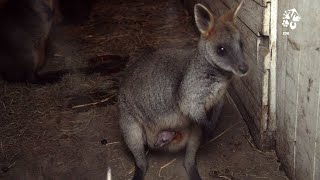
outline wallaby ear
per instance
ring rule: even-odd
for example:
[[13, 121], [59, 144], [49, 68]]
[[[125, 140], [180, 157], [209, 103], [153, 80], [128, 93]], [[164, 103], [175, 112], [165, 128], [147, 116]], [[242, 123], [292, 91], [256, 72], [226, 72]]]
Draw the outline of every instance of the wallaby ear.
[[197, 27], [203, 36], [204, 35], [208, 35], [208, 34], [213, 27], [214, 23], [214, 18], [210, 11], [203, 5], [201, 4], [196, 4], [194, 7], [194, 12], [195, 20]]
[[232, 9], [228, 12], [222, 16], [222, 18], [225, 22], [226, 21], [236, 22], [237, 18], [237, 15], [239, 11], [243, 4], [244, 0], [242, 0], [240, 4], [236, 7]]

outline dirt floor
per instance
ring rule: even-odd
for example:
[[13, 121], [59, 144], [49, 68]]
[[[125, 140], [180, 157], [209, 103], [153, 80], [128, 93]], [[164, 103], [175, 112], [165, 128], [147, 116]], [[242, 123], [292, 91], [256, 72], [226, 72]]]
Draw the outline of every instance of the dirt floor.
[[[81, 26], [60, 26], [55, 29], [53, 37], [52, 52], [44, 72], [69, 69], [71, 73], [64, 76], [60, 82], [43, 86], [27, 84], [9, 84], [0, 80], [0, 179], [86, 179], [94, 180], [105, 179], [108, 165], [112, 168], [113, 179], [129, 179], [133, 174], [134, 163], [122, 140], [118, 125], [118, 113], [116, 99], [118, 81], [121, 76], [118, 70], [105, 73], [95, 73], [83, 74], [77, 69], [87, 66], [89, 59], [110, 54], [114, 54], [133, 59], [145, 48], [177, 47], [195, 45], [198, 37], [191, 23], [192, 18], [187, 15], [178, 1], [172, 0], [165, 1], [131, 0], [100, 0], [95, 5], [90, 20]], [[276, 180], [287, 179], [279, 164], [274, 152], [265, 153], [255, 149], [245, 123], [230, 98], [226, 98], [226, 103], [220, 123], [215, 133], [215, 137], [210, 143], [203, 145], [198, 154], [198, 165], [201, 176], [205, 179], [269, 179]], [[187, 179], [182, 165], [183, 153], [174, 154], [149, 152], [149, 168], [146, 179]]]

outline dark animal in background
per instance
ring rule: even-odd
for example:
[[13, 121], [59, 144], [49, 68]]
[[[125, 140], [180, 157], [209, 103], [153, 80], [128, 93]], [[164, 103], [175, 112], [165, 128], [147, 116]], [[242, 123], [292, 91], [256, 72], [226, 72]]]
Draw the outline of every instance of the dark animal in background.
[[46, 61], [46, 52], [48, 40], [53, 20], [53, 0], [9, 0], [2, 4], [1, 3], [0, 12], [0, 21], [1, 25], [0, 32], [0, 75], [5, 79], [9, 81], [27, 81], [32, 82], [36, 81], [37, 72], [43, 67]]
[[59, 5], [58, 5], [61, 15], [62, 13], [63, 18], [63, 22], [70, 24], [80, 24], [87, 20], [90, 14], [91, 8], [92, 8], [93, 0], [59, 0]]
[[124, 139], [128, 147], [134, 156], [136, 168], [133, 179], [143, 179], [147, 170], [147, 161], [144, 148], [144, 145], [148, 145], [152, 149], [159, 149], [169, 151], [186, 150], [184, 165], [190, 179], [194, 180], [201, 179], [196, 166], [196, 154], [199, 147], [202, 136], [202, 127], [207, 126], [211, 124], [208, 119], [208, 115], [214, 107], [220, 105], [230, 81], [234, 75], [243, 76], [247, 74], [248, 66], [244, 58], [239, 31], [234, 23], [237, 13], [242, 3], [237, 7], [218, 18], [214, 17], [206, 7], [200, 4], [195, 4], [194, 11], [196, 24], [201, 34], [197, 49], [175, 49], [177, 48], [159, 50], [152, 53], [142, 55], [142, 57], [129, 67], [123, 80], [120, 86], [119, 100], [120, 116], [120, 125]]
[[7, 81], [16, 82], [23, 82], [40, 83], [55, 82], [60, 79], [53, 76], [48, 78], [43, 75], [39, 76], [38, 73], [46, 63], [50, 34], [52, 30], [52, 27], [62, 19], [69, 23], [80, 23], [87, 19], [89, 15], [91, 7], [91, 0], [0, 0], [0, 21], [1, 25], [0, 32], [0, 76]]

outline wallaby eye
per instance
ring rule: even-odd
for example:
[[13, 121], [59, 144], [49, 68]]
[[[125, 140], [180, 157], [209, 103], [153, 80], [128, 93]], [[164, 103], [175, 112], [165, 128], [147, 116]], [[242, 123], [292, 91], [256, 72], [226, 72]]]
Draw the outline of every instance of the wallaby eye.
[[223, 47], [222, 46], [218, 46], [217, 49], [217, 51], [218, 55], [223, 56], [226, 54], [226, 49]]

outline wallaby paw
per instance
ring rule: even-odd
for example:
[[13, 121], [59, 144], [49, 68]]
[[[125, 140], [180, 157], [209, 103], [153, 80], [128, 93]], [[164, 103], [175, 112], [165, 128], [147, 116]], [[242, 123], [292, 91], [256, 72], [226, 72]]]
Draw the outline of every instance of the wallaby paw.
[[193, 166], [190, 171], [189, 174], [189, 179], [192, 180], [201, 180], [201, 178], [197, 169], [195, 166]]
[[133, 180], [143, 180], [144, 178], [144, 173], [140, 168], [136, 167], [134, 175], [132, 179]]

